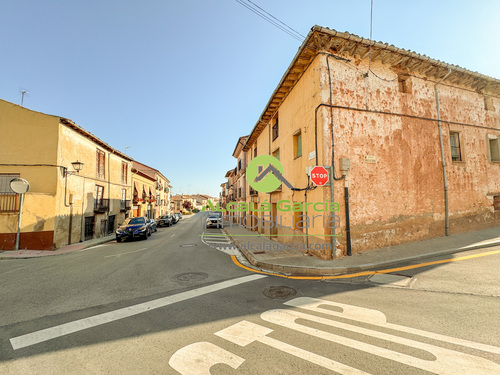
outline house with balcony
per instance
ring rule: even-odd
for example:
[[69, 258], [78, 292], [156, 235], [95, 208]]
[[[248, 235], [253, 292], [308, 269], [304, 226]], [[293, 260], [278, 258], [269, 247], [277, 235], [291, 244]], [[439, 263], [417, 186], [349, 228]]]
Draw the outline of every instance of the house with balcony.
[[[137, 215], [140, 216], [146, 216], [155, 219], [163, 215], [170, 213], [170, 188], [171, 190], [170, 182], [160, 171], [134, 160], [132, 164], [132, 172], [143, 177], [146, 176], [150, 177], [147, 183], [149, 184], [151, 180], [154, 180], [154, 189], [152, 189], [151, 194], [154, 197], [145, 201], [150, 204], [146, 207], [141, 207], [141, 211], [142, 213], [146, 212], [146, 215]], [[146, 180], [141, 182], [146, 187]], [[139, 190], [138, 192], [138, 198], [139, 196]]]
[[[276, 225], [257, 228], [260, 233], [283, 242], [305, 242], [309, 248], [308, 253], [324, 260], [352, 253], [471, 230], [500, 225], [500, 80], [397, 47], [329, 29], [317, 26], [311, 29], [257, 120], [238, 155], [246, 152], [251, 157], [265, 154], [275, 156], [283, 166], [283, 175], [293, 188], [284, 185], [269, 193], [249, 191], [246, 202], [270, 202], [270, 215]], [[310, 171], [313, 166], [326, 166], [331, 177], [325, 186], [316, 186], [312, 183]], [[282, 201], [295, 204], [296, 210], [279, 210]], [[329, 202], [338, 203], [336, 211], [321, 211]], [[238, 181], [238, 168], [228, 175]], [[235, 182], [236, 192], [242, 186]]]
[[[0, 127], [3, 133], [0, 142], [0, 250], [11, 250], [15, 247], [17, 227], [21, 218], [19, 249], [53, 250], [69, 244], [112, 234], [118, 224], [124, 220], [130, 207], [131, 192], [130, 181], [131, 158], [111, 146], [69, 119], [33, 111], [6, 101], [0, 100]], [[20, 196], [11, 190], [9, 182], [17, 176], [29, 181], [30, 189], [25, 195], [20, 219]]]

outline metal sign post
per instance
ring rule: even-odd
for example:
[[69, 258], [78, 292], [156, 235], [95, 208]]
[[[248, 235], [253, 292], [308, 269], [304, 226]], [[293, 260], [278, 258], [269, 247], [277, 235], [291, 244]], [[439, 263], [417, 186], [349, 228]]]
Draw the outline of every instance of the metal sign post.
[[28, 191], [30, 187], [29, 182], [24, 179], [20, 178], [16, 178], [10, 181], [10, 186], [12, 190], [16, 193], [20, 194], [20, 200], [19, 215], [17, 232], [15, 250], [19, 250], [19, 244], [20, 232], [22, 217], [22, 211], [24, 198], [24, 194]]

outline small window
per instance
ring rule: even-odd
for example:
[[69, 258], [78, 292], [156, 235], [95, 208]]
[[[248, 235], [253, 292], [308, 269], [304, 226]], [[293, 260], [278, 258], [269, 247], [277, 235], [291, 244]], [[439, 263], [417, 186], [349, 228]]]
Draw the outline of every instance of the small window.
[[280, 152], [279, 148], [275, 150], [272, 154], [272, 157], [273, 155], [276, 159], [280, 160]]
[[484, 99], [484, 104], [485, 110], [490, 111], [494, 111], [495, 109], [493, 103], [493, 98], [488, 96], [485, 96]]
[[494, 196], [493, 199], [494, 210], [500, 210], [500, 195], [496, 196]]
[[279, 125], [278, 118], [276, 118], [275, 123], [272, 128], [272, 139], [273, 141], [278, 137], [279, 133]]
[[450, 132], [450, 143], [451, 151], [452, 161], [456, 162], [458, 161], [462, 161], [462, 157], [461, 150], [459, 133], [457, 132]]
[[294, 154], [294, 158], [297, 158], [302, 156], [302, 137], [300, 129], [299, 131], [294, 134], [293, 137]]
[[398, 78], [399, 91], [402, 93], [410, 93], [411, 91], [411, 82], [409, 77], [407, 76], [403, 76], [399, 75]]
[[241, 165], [242, 167], [241, 161], [242, 160], [238, 160], [238, 170], [241, 170]]
[[492, 162], [500, 162], [500, 143], [498, 137], [493, 135], [488, 135], [488, 148], [489, 160]]
[[100, 179], [105, 179], [105, 155], [104, 151], [97, 149], [96, 152], [96, 177]]
[[121, 183], [123, 184], [127, 184], [128, 166], [126, 162], [122, 162], [121, 175]]
[[100, 203], [102, 201], [104, 193], [104, 187], [99, 185], [95, 185], [95, 200]]
[[257, 147], [256, 145], [253, 152], [253, 156], [254, 158], [257, 157]]

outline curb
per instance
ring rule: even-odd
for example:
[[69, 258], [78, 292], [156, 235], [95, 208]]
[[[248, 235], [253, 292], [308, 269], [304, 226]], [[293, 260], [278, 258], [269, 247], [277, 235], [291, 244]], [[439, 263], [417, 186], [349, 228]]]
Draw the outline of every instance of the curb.
[[416, 260], [454, 253], [474, 250], [496, 246], [500, 246], [500, 241], [493, 241], [482, 244], [448, 249], [437, 251], [431, 253], [421, 254], [383, 261], [363, 264], [355, 266], [339, 267], [319, 267], [291, 266], [269, 263], [257, 260], [252, 253], [245, 249], [241, 248], [239, 241], [224, 230], [225, 233], [230, 237], [233, 242], [252, 265], [262, 270], [279, 275], [302, 276], [330, 276], [356, 272], [372, 270], [386, 266], [392, 266]]
[[[115, 238], [109, 239], [111, 238], [102, 237], [102, 240], [93, 242], [94, 243], [89, 243], [70, 251], [55, 253], [59, 250], [49, 251], [51, 250], [46, 250], [47, 253], [41, 254], [40, 255], [12, 256], [5, 257], [0, 256], [0, 260], [9, 260], [28, 259], [41, 258], [46, 257], [50, 257], [64, 255], [72, 253], [94, 246], [113, 241]], [[73, 244], [66, 246], [72, 246]], [[38, 250], [33, 250], [36, 251]]]

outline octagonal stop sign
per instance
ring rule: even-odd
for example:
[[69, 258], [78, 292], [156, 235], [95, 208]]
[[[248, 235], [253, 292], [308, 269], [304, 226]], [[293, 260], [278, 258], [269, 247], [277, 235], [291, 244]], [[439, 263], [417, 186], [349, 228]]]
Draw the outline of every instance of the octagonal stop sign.
[[314, 184], [318, 186], [322, 186], [326, 184], [328, 182], [329, 178], [329, 173], [327, 169], [326, 169], [322, 166], [316, 166], [311, 170], [310, 174], [311, 180]]

